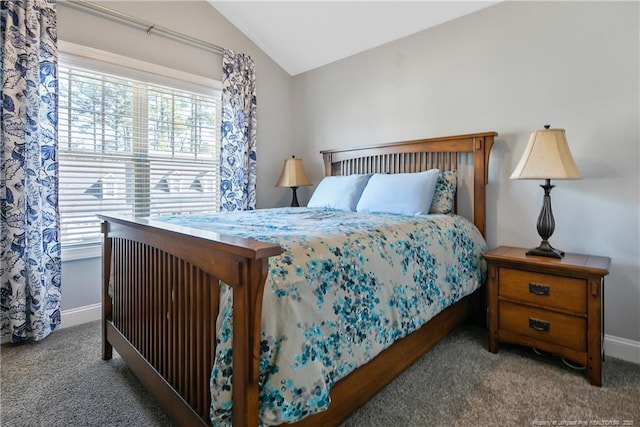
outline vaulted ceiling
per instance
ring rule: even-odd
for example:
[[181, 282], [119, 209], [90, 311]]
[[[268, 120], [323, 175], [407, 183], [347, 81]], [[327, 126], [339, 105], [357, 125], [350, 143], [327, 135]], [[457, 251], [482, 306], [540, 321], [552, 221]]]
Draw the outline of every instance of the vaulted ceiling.
[[401, 38], [492, 5], [499, 1], [226, 1], [208, 0], [216, 9], [292, 76]]

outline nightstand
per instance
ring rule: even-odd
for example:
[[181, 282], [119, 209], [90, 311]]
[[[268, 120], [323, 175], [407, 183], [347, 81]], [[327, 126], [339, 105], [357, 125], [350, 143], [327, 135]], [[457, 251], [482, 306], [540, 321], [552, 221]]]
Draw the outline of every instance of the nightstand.
[[609, 272], [610, 258], [606, 257], [567, 253], [562, 259], [526, 255], [526, 249], [502, 246], [484, 254], [488, 267], [489, 351], [496, 354], [500, 342], [529, 346], [564, 358], [586, 367], [589, 380], [592, 385], [601, 386], [601, 373], [603, 354], [603, 292], [604, 278]]

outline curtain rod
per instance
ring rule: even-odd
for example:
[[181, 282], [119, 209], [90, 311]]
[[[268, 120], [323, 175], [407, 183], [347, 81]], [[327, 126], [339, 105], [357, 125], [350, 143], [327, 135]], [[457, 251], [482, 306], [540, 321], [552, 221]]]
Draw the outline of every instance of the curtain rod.
[[177, 41], [187, 43], [203, 49], [211, 51], [218, 54], [222, 54], [224, 50], [222, 47], [213, 44], [172, 30], [115, 10], [96, 4], [83, 0], [69, 0], [65, 2], [60, 2], [60, 4], [67, 4], [77, 8], [88, 9], [101, 14], [109, 16], [128, 23], [133, 24], [144, 29], [149, 36], [152, 31], [157, 34]]

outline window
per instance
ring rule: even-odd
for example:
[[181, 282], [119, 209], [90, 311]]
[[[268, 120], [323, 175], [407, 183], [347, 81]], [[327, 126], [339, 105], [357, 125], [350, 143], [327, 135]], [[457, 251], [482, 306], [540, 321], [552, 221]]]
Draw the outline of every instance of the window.
[[183, 89], [180, 81], [163, 78], [163, 85], [151, 83], [139, 72], [133, 79], [125, 68], [120, 75], [117, 68], [92, 60], [88, 67], [80, 60], [65, 60], [68, 56], [61, 56], [59, 63], [59, 142], [61, 238], [64, 250], [99, 243], [101, 239], [99, 213], [132, 215], [138, 217], [159, 215], [216, 212], [219, 205], [218, 176], [220, 95], [210, 87], [199, 91]]

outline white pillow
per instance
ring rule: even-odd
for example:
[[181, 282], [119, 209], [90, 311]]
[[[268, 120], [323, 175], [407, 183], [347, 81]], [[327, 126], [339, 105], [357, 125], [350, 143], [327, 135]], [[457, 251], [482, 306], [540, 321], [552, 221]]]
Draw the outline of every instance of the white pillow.
[[386, 174], [375, 174], [369, 180], [361, 196], [356, 208], [356, 212], [375, 213], [391, 213], [407, 215], [412, 215], [428, 214], [429, 212], [439, 173], [439, 169], [432, 169], [427, 171], [416, 173]]
[[355, 211], [356, 206], [364, 188], [371, 175], [367, 174], [363, 175], [328, 176], [322, 179], [313, 193], [307, 205], [309, 207], [318, 207], [349, 211]]

